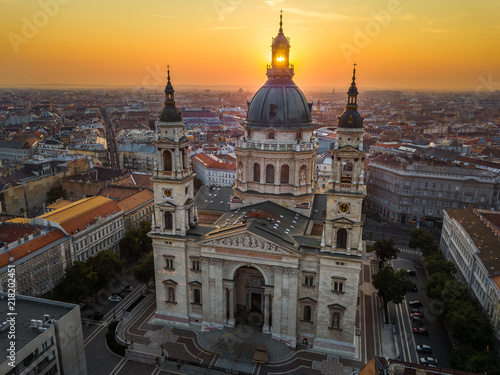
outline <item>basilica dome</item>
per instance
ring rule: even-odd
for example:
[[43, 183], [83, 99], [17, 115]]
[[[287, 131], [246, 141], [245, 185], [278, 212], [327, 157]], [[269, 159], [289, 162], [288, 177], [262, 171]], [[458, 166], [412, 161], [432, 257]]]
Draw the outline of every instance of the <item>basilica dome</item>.
[[284, 35], [282, 25], [282, 20], [280, 15], [280, 26], [278, 34], [273, 40], [271, 47], [272, 54], [271, 63], [267, 68], [267, 74], [268, 80], [256, 93], [249, 104], [245, 125], [254, 129], [264, 129], [270, 127], [277, 129], [288, 129], [292, 130], [300, 128], [313, 128], [314, 124], [312, 123], [311, 110], [312, 103], [309, 104], [304, 94], [297, 85], [293, 82], [294, 68], [289, 62], [290, 40]]
[[249, 126], [254, 127], [292, 128], [303, 126], [312, 125], [312, 119], [310, 110], [310, 106], [304, 94], [296, 84], [291, 79], [287, 82], [274, 82], [270, 80], [257, 91], [249, 105], [246, 122]]

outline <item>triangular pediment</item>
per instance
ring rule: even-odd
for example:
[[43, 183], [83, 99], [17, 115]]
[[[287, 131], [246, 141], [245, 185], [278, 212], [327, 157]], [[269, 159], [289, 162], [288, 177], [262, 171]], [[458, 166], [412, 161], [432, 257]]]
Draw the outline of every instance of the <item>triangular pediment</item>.
[[346, 217], [337, 217], [339, 218], [332, 219], [332, 223], [333, 222], [337, 224], [350, 224], [348, 225], [354, 224], [357, 222], [353, 221]]
[[233, 235], [210, 235], [210, 234], [200, 241], [198, 242], [203, 246], [211, 246], [221, 248], [236, 249], [244, 251], [258, 252], [263, 253], [288, 256], [293, 255], [300, 255], [300, 252], [294, 250], [258, 236], [249, 233], [245, 231], [241, 231], [241, 233]]

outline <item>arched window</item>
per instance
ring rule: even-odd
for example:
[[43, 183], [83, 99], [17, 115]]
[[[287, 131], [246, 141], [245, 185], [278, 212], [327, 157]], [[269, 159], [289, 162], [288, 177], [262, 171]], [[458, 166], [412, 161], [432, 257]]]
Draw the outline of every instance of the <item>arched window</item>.
[[298, 140], [302, 139], [302, 133], [301, 131], [297, 131], [296, 134], [296, 139]]
[[197, 304], [201, 304], [201, 296], [200, 289], [194, 289], [193, 296], [194, 294], [194, 303]]
[[273, 140], [275, 139], [275, 133], [273, 131], [270, 131], [269, 133], [268, 131], [267, 138]]
[[260, 164], [256, 163], [254, 163], [254, 175], [253, 180], [256, 182], [260, 182]]
[[175, 302], [175, 289], [173, 287], [169, 287], [168, 290], [168, 302]]
[[173, 218], [172, 213], [167, 211], [164, 216], [165, 220], [165, 229], [173, 229]]
[[347, 248], [347, 230], [342, 228], [337, 231], [337, 243], [336, 247], [339, 248]]
[[312, 315], [312, 310], [310, 306], [309, 305], [305, 305], [307, 306], [304, 306], [303, 316], [303, 320], [306, 321], [311, 321]]
[[167, 171], [172, 171], [172, 155], [170, 151], [166, 150], [165, 150], [163, 154], [163, 158], [164, 170]]
[[266, 167], [266, 183], [274, 183], [274, 167], [272, 164], [268, 164]]
[[348, 161], [342, 162], [342, 169], [341, 182], [346, 183], [351, 183], [352, 179], [353, 164], [349, 159]]
[[283, 165], [281, 168], [280, 179], [280, 183], [283, 184], [288, 184], [289, 182], [289, 166], [287, 165]]

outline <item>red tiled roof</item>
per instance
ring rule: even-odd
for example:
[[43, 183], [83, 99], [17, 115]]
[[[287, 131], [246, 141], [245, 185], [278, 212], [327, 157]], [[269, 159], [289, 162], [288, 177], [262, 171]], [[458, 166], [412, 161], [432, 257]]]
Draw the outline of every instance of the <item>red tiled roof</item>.
[[117, 203], [118, 206], [122, 211], [127, 212], [131, 211], [137, 208], [146, 203], [154, 200], [154, 194], [150, 189], [145, 189], [141, 191], [124, 199]]
[[[48, 233], [40, 235], [32, 240], [27, 242], [25, 242], [11, 250], [9, 250], [4, 253], [0, 254], [0, 269], [8, 265], [49, 245], [66, 236], [60, 229], [55, 229]], [[11, 257], [13, 260], [11, 261]]]
[[4, 223], [0, 225], [0, 242], [9, 243], [13, 242], [26, 235], [30, 235], [36, 231], [36, 228], [32, 226], [19, 225], [19, 224]]

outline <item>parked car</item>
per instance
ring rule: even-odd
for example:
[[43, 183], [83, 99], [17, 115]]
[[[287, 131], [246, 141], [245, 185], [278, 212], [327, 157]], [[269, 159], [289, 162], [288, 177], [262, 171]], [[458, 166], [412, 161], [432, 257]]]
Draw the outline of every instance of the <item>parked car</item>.
[[412, 300], [414, 301], [410, 301], [408, 304], [413, 307], [418, 307], [422, 306], [422, 303], [421, 302], [417, 300]]
[[423, 313], [421, 312], [420, 311], [418, 308], [413, 308], [412, 310], [411, 308], [411, 313], [413, 313], [420, 314], [423, 318]]
[[418, 352], [429, 353], [433, 350], [432, 349], [431, 346], [427, 345], [417, 345], [416, 349]]
[[429, 365], [427, 364], [436, 365], [438, 364], [438, 362], [435, 358], [431, 357], [424, 357], [420, 358], [420, 363], [422, 364]]
[[126, 292], [130, 292], [133, 291], [133, 287], [129, 285], [127, 285], [123, 287], [122, 290], [122, 291]]
[[109, 297], [108, 300], [114, 302], [121, 302], [122, 298], [118, 295], [113, 295]]
[[253, 362], [264, 364], [268, 362], [268, 358], [267, 347], [263, 344], [258, 344], [255, 351], [252, 361]]
[[416, 275], [416, 274], [415, 270], [411, 269], [407, 269], [406, 272], [407, 270], [408, 275], [412, 276]]
[[419, 327], [415, 327], [417, 328], [413, 328], [412, 331], [415, 334], [419, 334], [428, 335], [428, 331], [427, 328]]
[[419, 313], [411, 313], [410, 316], [413, 320], [421, 320], [423, 319], [423, 315]]

